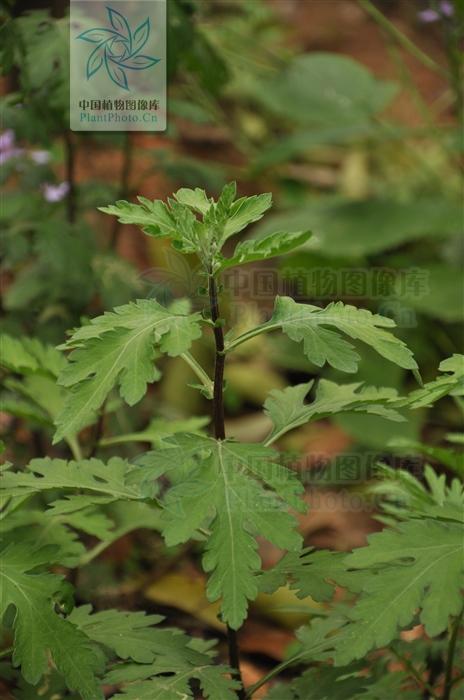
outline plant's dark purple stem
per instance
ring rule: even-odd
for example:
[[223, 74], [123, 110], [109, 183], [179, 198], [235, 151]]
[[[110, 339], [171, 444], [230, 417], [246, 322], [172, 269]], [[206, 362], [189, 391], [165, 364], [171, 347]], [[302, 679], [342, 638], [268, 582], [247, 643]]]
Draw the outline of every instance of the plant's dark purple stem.
[[225, 360], [224, 349], [224, 336], [220, 318], [216, 280], [211, 276], [209, 279], [209, 292], [211, 319], [214, 325], [214, 334], [216, 350], [215, 359], [213, 406], [213, 416], [215, 437], [220, 440], [225, 439], [224, 408], [223, 395], [224, 373]]
[[[221, 440], [225, 439], [224, 405], [223, 396], [225, 358], [224, 349], [224, 335], [220, 317], [217, 283], [213, 275], [209, 275], [209, 295], [211, 319], [214, 325], [215, 351], [214, 387], [213, 398], [213, 418], [214, 430], [216, 439]], [[240, 667], [239, 650], [236, 631], [227, 626], [227, 634], [229, 663], [242, 687], [237, 693], [238, 700], [245, 700], [246, 695], [244, 690]]]

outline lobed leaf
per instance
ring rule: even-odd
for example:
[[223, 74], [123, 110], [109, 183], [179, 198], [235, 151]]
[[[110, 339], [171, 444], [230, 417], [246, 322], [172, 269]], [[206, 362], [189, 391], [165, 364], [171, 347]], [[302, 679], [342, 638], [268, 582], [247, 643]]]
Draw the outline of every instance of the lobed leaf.
[[266, 211], [272, 206], [272, 193], [263, 194], [240, 198], [231, 205], [228, 218], [225, 224], [221, 244], [229, 238], [242, 230], [250, 224], [255, 222], [261, 219]]
[[437, 519], [455, 521], [464, 525], [464, 486], [459, 479], [453, 479], [450, 485], [447, 484], [445, 474], [438, 475], [429, 465], [425, 466], [423, 477], [425, 484], [420, 481], [409, 472], [402, 470], [394, 470], [384, 465], [380, 465], [379, 470], [380, 481], [370, 487], [370, 491], [377, 496], [382, 496], [384, 500], [381, 505], [384, 512], [399, 519], [432, 517]]
[[47, 573], [38, 573], [37, 568], [53, 562], [54, 550], [47, 547], [30, 551], [31, 547], [17, 542], [14, 547], [8, 547], [2, 551], [2, 566], [0, 570], [1, 589], [0, 596], [0, 616], [3, 617], [10, 605], [15, 608], [14, 627], [14, 645], [13, 662], [15, 666], [21, 665], [21, 671], [26, 681], [34, 685], [48, 669], [48, 654], [71, 690], [78, 690], [84, 700], [103, 699], [103, 694], [95, 675], [103, 670], [102, 657], [97, 652], [88, 637], [55, 611], [55, 598], [62, 585], [61, 577]]
[[334, 594], [335, 585], [344, 585], [354, 592], [359, 588], [359, 583], [354, 575], [346, 572], [345, 553], [326, 550], [316, 551], [312, 548], [308, 548], [300, 552], [289, 552], [272, 568], [262, 574], [259, 579], [259, 587], [262, 592], [271, 593], [288, 584], [291, 590], [295, 591], [298, 598], [311, 597], [314, 601], [323, 602], [331, 600]]
[[115, 610], [108, 610], [92, 613], [91, 605], [85, 605], [73, 610], [68, 619], [90, 639], [113, 651], [120, 658], [125, 660], [129, 659], [141, 664], [148, 664], [154, 661], [171, 664], [174, 669], [178, 664], [194, 664], [203, 660], [200, 654], [189, 648], [190, 640], [184, 633], [178, 630], [166, 629], [158, 627], [163, 618], [157, 615], [147, 615], [143, 612], [130, 612]]
[[23, 373], [37, 370], [38, 366], [37, 359], [25, 346], [22, 339], [15, 338], [7, 334], [2, 333], [0, 337], [0, 360], [1, 366], [8, 370]]
[[429, 636], [438, 635], [447, 628], [449, 617], [460, 613], [463, 605], [461, 592], [464, 567], [464, 547], [463, 528], [461, 524], [428, 519], [407, 521], [370, 536], [368, 546], [359, 549], [346, 557], [345, 565], [365, 577], [361, 594], [356, 604], [349, 613], [350, 622], [336, 644], [335, 659], [336, 665], [343, 665], [354, 659], [362, 658], [370, 649], [386, 646], [398, 635], [398, 628], [404, 629], [412, 623], [419, 608], [419, 618]]
[[[322, 366], [327, 362], [336, 369], [347, 372], [356, 372], [360, 358], [351, 344], [341, 337], [340, 331], [351, 338], [361, 340], [374, 349], [381, 355], [403, 368], [417, 370], [417, 365], [411, 352], [404, 342], [383, 329], [395, 327], [394, 321], [389, 318], [374, 314], [367, 310], [338, 302], [332, 303], [324, 308], [295, 302], [291, 297], [277, 297], [273, 315], [269, 321], [235, 339], [226, 346], [226, 350], [231, 348], [258, 334], [275, 330], [280, 328], [294, 342], [302, 342], [305, 355], [317, 366]], [[324, 326], [329, 326], [337, 330], [329, 330]]]
[[[186, 434], [170, 439], [171, 448], [148, 454], [143, 461], [149, 469], [151, 461], [157, 476], [166, 472], [172, 480], [178, 470], [182, 475], [167, 492], [164, 500], [163, 533], [169, 546], [188, 541], [205, 522], [210, 531], [203, 560], [204, 569], [211, 574], [207, 588], [208, 598], [212, 601], [222, 598], [221, 610], [224, 621], [234, 628], [239, 628], [246, 615], [248, 601], [256, 597], [258, 590], [256, 573], [261, 569], [255, 536], [260, 535], [282, 549], [298, 550], [302, 540], [295, 530], [296, 520], [285, 510], [290, 506], [302, 509], [303, 505], [299, 498], [303, 488], [292, 472], [275, 463], [276, 453], [272, 450], [259, 445], [249, 445], [198, 437]], [[161, 459], [164, 463], [164, 471], [159, 467]]]
[[464, 478], [464, 453], [460, 452], [444, 447], [426, 445], [426, 444], [412, 440], [404, 439], [398, 439], [390, 441], [389, 445], [404, 454], [421, 454], [432, 460], [440, 463], [453, 471], [462, 478]]
[[176, 237], [176, 233], [175, 222], [166, 204], [159, 200], [151, 201], [144, 197], [138, 197], [140, 204], [131, 203], [124, 200], [117, 201], [114, 205], [110, 205], [106, 207], [99, 207], [99, 210], [110, 215], [117, 216], [120, 223], [127, 224], [133, 224], [141, 227], [143, 231], [149, 235], [160, 237]]
[[88, 325], [78, 329], [65, 346], [74, 349], [69, 358], [69, 364], [60, 375], [59, 382], [62, 386], [71, 387], [63, 409], [56, 419], [57, 429], [54, 442], [58, 442], [64, 435], [77, 432], [88, 423], [94, 421], [97, 412], [114, 386], [118, 386], [121, 397], [131, 406], [136, 403], [145, 395], [147, 384], [160, 379], [160, 373], [154, 363], [159, 351], [176, 357], [189, 349], [193, 341], [201, 335], [200, 314], [177, 313], [178, 304], [168, 310], [153, 300], [146, 299], [127, 304], [92, 320]]
[[112, 457], [106, 464], [97, 459], [68, 462], [62, 459], [40, 458], [32, 460], [23, 471], [13, 471], [11, 466], [2, 472], [2, 492], [5, 497], [22, 496], [59, 489], [84, 490], [89, 492], [84, 501], [80, 495], [73, 495], [73, 499], [79, 499], [80, 508], [85, 507], [91, 504], [90, 495], [97, 498], [97, 504], [101, 498], [112, 500], [136, 500], [141, 498], [141, 494], [137, 484], [130, 484], [130, 476], [138, 473], [138, 469], [132, 466], [125, 460], [118, 457]]
[[8, 513], [2, 519], [1, 527], [2, 531], [2, 546], [12, 545], [14, 547], [18, 542], [33, 549], [49, 546], [50, 550], [55, 552], [55, 561], [64, 566], [72, 567], [76, 565], [85, 550], [84, 546], [78, 539], [77, 533], [69, 527], [66, 518], [51, 518], [42, 510], [30, 509], [18, 509]]
[[329, 665], [321, 665], [307, 670], [288, 686], [279, 686], [265, 698], [269, 700], [311, 700], [389, 700], [393, 698], [400, 698], [404, 700], [419, 700], [422, 696], [419, 688], [409, 688], [411, 678], [403, 671], [393, 671], [389, 669], [387, 673], [383, 667], [378, 669], [370, 662], [369, 667], [370, 675], [366, 675], [366, 669], [358, 665], [352, 665], [340, 668], [335, 668]]
[[181, 204], [185, 205], [204, 215], [206, 214], [212, 205], [213, 201], [207, 197], [206, 192], [198, 187], [194, 190], [186, 188], [180, 188], [174, 195], [175, 199]]
[[368, 386], [358, 383], [339, 385], [333, 382], [321, 379], [318, 384], [316, 394], [312, 403], [308, 404], [304, 403], [306, 396], [313, 386], [313, 381], [284, 389], [271, 391], [264, 405], [265, 412], [272, 420], [274, 427], [266, 441], [267, 445], [275, 441], [287, 432], [313, 420], [319, 420], [327, 416], [347, 411], [362, 412], [378, 415], [394, 421], [403, 421], [404, 419], [397, 411], [389, 407], [398, 399], [396, 390], [389, 388], [379, 388]]
[[442, 374], [432, 381], [427, 383], [422, 387], [410, 393], [409, 396], [397, 404], [400, 406], [405, 406], [414, 409], [426, 407], [431, 405], [435, 402], [447, 395], [458, 396], [464, 395], [464, 355], [459, 354], [455, 354], [440, 363], [439, 369]]
[[277, 232], [257, 240], [253, 239], [240, 242], [237, 246], [231, 258], [224, 258], [220, 264], [219, 270], [223, 270], [235, 266], [260, 260], [264, 260], [279, 256], [289, 252], [305, 243], [311, 236], [311, 232], [307, 231], [300, 232]]

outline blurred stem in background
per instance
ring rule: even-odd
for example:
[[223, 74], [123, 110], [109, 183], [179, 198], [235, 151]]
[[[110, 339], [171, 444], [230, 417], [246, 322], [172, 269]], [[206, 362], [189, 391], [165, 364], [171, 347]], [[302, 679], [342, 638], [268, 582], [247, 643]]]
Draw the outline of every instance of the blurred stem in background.
[[[67, 219], [70, 224], [74, 224], [76, 220], [77, 206], [75, 172], [75, 146], [72, 133], [69, 128], [64, 130], [63, 137], [65, 156], [65, 177], [69, 187], [66, 200], [66, 205]], [[51, 7], [51, 15], [57, 19], [61, 19], [65, 17], [68, 6], [67, 0], [53, 0]]]
[[430, 69], [443, 76], [448, 77], [447, 71], [437, 63], [429, 56], [425, 53], [393, 24], [385, 15], [374, 6], [370, 0], [358, 0], [361, 7], [384, 29], [411, 55], [413, 56], [424, 65]]
[[[128, 199], [131, 193], [130, 188], [130, 184], [133, 159], [133, 143], [131, 137], [131, 132], [125, 132], [123, 135], [122, 162], [120, 184], [118, 199]], [[120, 229], [120, 224], [117, 218], [115, 217], [109, 241], [109, 246], [110, 250], [117, 247], [118, 237]]]
[[[441, 22], [444, 37], [444, 41], [449, 68], [450, 78], [450, 83], [455, 97], [456, 115], [462, 128], [464, 120], [464, 103], [463, 68], [463, 51], [462, 42], [464, 38], [464, 0], [455, 0], [453, 4], [454, 12], [451, 16], [443, 16]], [[433, 0], [433, 5], [439, 13], [440, 10], [436, 0]]]
[[450, 700], [453, 683], [454, 658], [455, 658], [456, 649], [461, 622], [463, 618], [464, 612], [461, 613], [454, 621], [451, 627], [451, 632], [448, 647], [445, 676], [445, 684], [443, 696], [443, 700]]
[[66, 173], [65, 177], [69, 186], [66, 203], [67, 209], [67, 218], [69, 223], [72, 224], [76, 222], [76, 212], [77, 208], [76, 193], [75, 166], [75, 146], [72, 134], [70, 130], [65, 131], [63, 136], [65, 148], [65, 165]]
[[464, 0], [457, 0], [453, 3], [454, 11], [451, 16], [444, 16], [437, 0], [432, 0], [432, 5], [436, 10], [437, 14], [441, 16], [444, 36], [444, 41], [448, 64], [448, 70], [443, 68], [424, 52], [402, 32], [380, 11], [376, 8], [370, 0], [358, 0], [361, 7], [385, 30], [386, 34], [390, 36], [404, 49], [418, 60], [425, 66], [446, 78], [449, 82], [454, 94], [455, 108], [456, 115], [462, 125], [464, 114], [464, 94], [462, 78], [463, 55], [461, 45], [464, 34]]

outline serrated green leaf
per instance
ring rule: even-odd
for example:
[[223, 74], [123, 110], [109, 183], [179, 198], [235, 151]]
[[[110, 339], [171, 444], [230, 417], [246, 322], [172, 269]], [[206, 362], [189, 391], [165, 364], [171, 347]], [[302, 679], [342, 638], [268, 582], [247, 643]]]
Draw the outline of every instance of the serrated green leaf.
[[56, 550], [56, 561], [65, 566], [74, 566], [79, 560], [85, 549], [83, 545], [78, 539], [77, 534], [64, 522], [57, 518], [50, 518], [43, 511], [28, 509], [19, 509], [7, 515], [2, 521], [2, 546], [10, 544], [14, 546], [18, 541], [32, 549], [53, 546]]
[[448, 625], [449, 617], [460, 613], [463, 603], [461, 594], [462, 578], [464, 570], [464, 531], [462, 525], [452, 522], [444, 522], [428, 519], [407, 521], [368, 537], [368, 545], [347, 556], [345, 562], [347, 567], [363, 573], [365, 578], [361, 594], [356, 604], [349, 613], [350, 623], [344, 630], [336, 644], [335, 659], [336, 665], [343, 665], [354, 659], [362, 658], [371, 649], [388, 645], [397, 635], [399, 628], [404, 629], [413, 622], [417, 610], [428, 635], [433, 636], [440, 634]]
[[225, 184], [220, 195], [215, 208], [216, 219], [220, 222], [224, 222], [228, 218], [232, 206], [235, 200], [237, 193], [237, 185], [235, 181]]
[[286, 686], [282, 683], [278, 683], [272, 687], [270, 691], [265, 696], [266, 700], [295, 700], [295, 695], [291, 686], [287, 684]]
[[154, 300], [139, 300], [96, 318], [89, 324], [77, 330], [68, 342], [66, 347], [75, 348], [69, 358], [70, 362], [60, 375], [59, 384], [71, 388], [62, 411], [56, 419], [57, 429], [54, 442], [58, 442], [65, 434], [75, 433], [94, 419], [98, 410], [113, 387], [117, 385], [123, 399], [132, 406], [143, 397], [148, 383], [159, 380], [160, 374], [154, 363], [158, 351], [177, 356], [188, 350], [193, 340], [201, 335], [199, 314], [185, 314], [164, 308]]
[[302, 599], [310, 596], [314, 601], [323, 602], [330, 600], [333, 596], [335, 584], [345, 585], [348, 580], [351, 592], [356, 590], [356, 577], [351, 574], [346, 574], [346, 568], [344, 561], [346, 555], [342, 552], [326, 551], [314, 551], [311, 547], [299, 553], [289, 552], [273, 567], [261, 575], [259, 579], [259, 587], [262, 592], [271, 593], [288, 584], [291, 590], [295, 591], [298, 598]]
[[127, 224], [133, 224], [141, 227], [143, 231], [149, 235], [160, 237], [171, 237], [176, 238], [176, 233], [175, 222], [170, 213], [168, 208], [165, 203], [159, 200], [151, 201], [144, 197], [138, 197], [140, 204], [131, 203], [124, 200], [119, 200], [113, 205], [105, 207], [100, 207], [99, 210], [107, 214], [117, 216], [120, 223]]
[[292, 683], [292, 688], [295, 700], [358, 700], [358, 698], [364, 698], [364, 690], [363, 685], [369, 683], [369, 679], [364, 679], [351, 671], [343, 669], [334, 668], [328, 665], [310, 669], [301, 675], [297, 680]]
[[[48, 509], [45, 514], [49, 519], [51, 515], [52, 520], [61, 521], [77, 530], [93, 536], [101, 540], [108, 538], [112, 534], [114, 523], [106, 514], [103, 510], [93, 507], [97, 504], [92, 504], [92, 506], [78, 510], [60, 517], [54, 518], [52, 509]], [[125, 506], [130, 508], [132, 503], [125, 502]]]
[[231, 674], [231, 669], [223, 666], [215, 666], [211, 665], [203, 667], [197, 671], [194, 677], [198, 679], [201, 688], [205, 697], [211, 700], [235, 700], [236, 696], [235, 691], [241, 688], [241, 684], [237, 681], [223, 675], [226, 673]]
[[[385, 673], [385, 669], [381, 669], [378, 678], [366, 676], [366, 669], [353, 666], [336, 668], [326, 665], [310, 669], [304, 673], [295, 681], [290, 686], [291, 693], [290, 700], [390, 700], [394, 698], [400, 698], [406, 700], [419, 700], [422, 696], [419, 689], [408, 689], [409, 678], [407, 673], [399, 671]], [[279, 696], [270, 694], [269, 699], [280, 700]], [[372, 662], [368, 667], [372, 671]]]
[[364, 693], [358, 697], [362, 700], [391, 700], [391, 698], [401, 698], [401, 700], [421, 700], [424, 696], [423, 692], [417, 687], [411, 687], [411, 677], [407, 672], [399, 671], [391, 672], [389, 671], [371, 683], [366, 683], [366, 688]]
[[228, 238], [246, 228], [248, 225], [261, 219], [264, 214], [272, 205], [272, 194], [267, 193], [254, 196], [241, 198], [234, 202], [230, 208], [229, 215], [224, 227], [224, 230], [221, 242], [225, 242]]
[[20, 379], [7, 378], [4, 383], [6, 389], [23, 398], [17, 400], [14, 395], [6, 400], [4, 411], [29, 418], [52, 428], [54, 420], [63, 408], [65, 397], [65, 390], [57, 384], [56, 377], [43, 374], [39, 371], [24, 376]]
[[204, 215], [210, 208], [213, 202], [207, 196], [205, 191], [199, 188], [195, 188], [194, 190], [186, 188], [180, 188], [174, 195], [175, 199], [181, 204], [188, 206]]
[[48, 426], [52, 424], [49, 417], [40, 407], [35, 405], [29, 401], [6, 394], [1, 394], [0, 401], [1, 401], [2, 411], [11, 416], [14, 416], [41, 426]]
[[426, 407], [431, 405], [435, 402], [447, 395], [454, 395], [459, 396], [463, 394], [464, 390], [464, 355], [455, 354], [440, 363], [439, 369], [443, 374], [433, 381], [426, 383], [423, 387], [412, 392], [404, 399], [398, 402], [398, 406], [404, 406], [414, 409]]
[[64, 678], [68, 687], [72, 690], [78, 690], [84, 700], [94, 700], [104, 697], [99, 684], [94, 675], [102, 671], [102, 660], [88, 638], [72, 624], [55, 612], [55, 597], [61, 586], [61, 577], [47, 573], [37, 573], [36, 569], [50, 563], [53, 558], [53, 551], [48, 548], [32, 551], [30, 547], [18, 543], [13, 547], [9, 547], [2, 552], [0, 613], [2, 618], [9, 606], [15, 607], [14, 629], [15, 631], [13, 665], [21, 665], [21, 670], [25, 680], [34, 685], [48, 669], [48, 654], [50, 654], [57, 669]]
[[[394, 321], [386, 317], [373, 314], [369, 311], [339, 302], [332, 303], [323, 308], [306, 304], [299, 304], [289, 297], [277, 297], [273, 315], [268, 322], [231, 341], [225, 349], [230, 349], [251, 337], [262, 333], [280, 329], [294, 342], [303, 342], [304, 353], [315, 365], [322, 366], [327, 362], [336, 369], [347, 372], [355, 372], [360, 358], [350, 343], [340, 336], [341, 332], [354, 339], [358, 339], [370, 346], [385, 358], [406, 369], [417, 369], [417, 365], [409, 348], [392, 334], [383, 329], [395, 327]], [[329, 330], [324, 326], [329, 326], [337, 330]]]
[[29, 353], [36, 359], [39, 371], [50, 375], [54, 377], [57, 377], [66, 364], [66, 360], [56, 347], [42, 342], [36, 338], [22, 337], [21, 341], [25, 350]]
[[164, 629], [157, 627], [163, 618], [157, 615], [147, 615], [143, 612], [130, 612], [114, 610], [109, 610], [92, 613], [92, 605], [85, 605], [73, 610], [68, 619], [89, 638], [113, 651], [120, 658], [125, 660], [130, 659], [141, 664], [150, 664], [155, 658], [162, 663], [171, 663], [175, 669], [177, 663], [197, 663], [200, 655], [188, 647], [190, 639], [179, 630]]
[[333, 654], [334, 645], [336, 638], [343, 633], [346, 622], [346, 619], [341, 615], [333, 615], [313, 619], [310, 624], [299, 628], [296, 634], [299, 643], [296, 652], [292, 657], [292, 664], [309, 663], [328, 660]]
[[[2, 394], [2, 407], [5, 412], [48, 428], [53, 428], [53, 421], [64, 406], [65, 390], [57, 384], [57, 377], [66, 365], [66, 358], [53, 346], [44, 344], [33, 338], [22, 337], [17, 339], [10, 339], [13, 343], [7, 342], [8, 349], [3, 359], [5, 368], [16, 375], [21, 373], [21, 377], [7, 375], [3, 383], [8, 393]], [[29, 357], [31, 361], [25, 368], [24, 361], [25, 356]]]
[[400, 519], [429, 517], [441, 520], [451, 520], [464, 524], [464, 485], [457, 479], [453, 479], [447, 486], [445, 473], [439, 475], [427, 464], [424, 471], [425, 484], [418, 480], [409, 472], [402, 470], [394, 470], [384, 465], [380, 465], [379, 473], [383, 480], [370, 487], [370, 492], [385, 499], [381, 506], [386, 513]]
[[1, 366], [9, 370], [22, 373], [37, 370], [38, 364], [36, 358], [25, 348], [21, 339], [14, 338], [6, 334], [1, 334], [0, 339], [0, 362]]
[[[74, 515], [80, 512], [87, 513], [89, 507], [95, 506], [99, 507], [105, 505], [114, 501], [114, 496], [108, 495], [99, 495], [94, 493], [92, 494], [72, 494], [61, 495], [59, 499], [50, 503], [46, 513], [51, 516]], [[125, 502], [125, 506], [129, 505], [129, 501]]]
[[[118, 457], [113, 457], [106, 464], [97, 459], [82, 460], [78, 462], [46, 458], [32, 460], [27, 466], [25, 470], [15, 472], [11, 467], [2, 473], [2, 492], [5, 497], [14, 496], [21, 496], [58, 489], [84, 490], [97, 497], [97, 501], [102, 497], [114, 500], [136, 500], [142, 498], [137, 484], [131, 485], [129, 481], [129, 475], [133, 475], [138, 471], [126, 461]], [[90, 504], [90, 500], [88, 496], [84, 502], [86, 507]]]
[[122, 693], [119, 693], [113, 696], [114, 700], [188, 700], [193, 697], [192, 692], [189, 686], [187, 677], [184, 673], [183, 675], [163, 676], [154, 676], [148, 681], [136, 682], [125, 687]]
[[452, 470], [461, 477], [464, 477], [464, 453], [460, 452], [444, 447], [427, 445], [423, 443], [406, 439], [398, 439], [390, 441], [389, 445], [404, 454], [421, 454], [429, 458], [434, 461], [438, 462]]
[[[211, 700], [236, 700], [236, 695], [235, 691], [241, 687], [239, 682], [230, 678], [231, 669], [222, 665], [212, 665], [210, 659], [204, 655], [201, 663], [194, 664], [157, 661], [152, 664], [138, 665], [125, 665], [107, 675], [107, 682], [132, 682], [125, 686], [123, 694], [114, 696], [126, 700], [138, 698], [172, 700], [194, 698], [189, 683], [189, 678], [198, 680], [205, 697]], [[162, 675], [169, 673], [173, 675]]]
[[[80, 563], [81, 567], [94, 559], [96, 553], [100, 554], [102, 550], [125, 535], [135, 530], [142, 529], [148, 529], [158, 531], [161, 529], [160, 515], [159, 509], [155, 508], [152, 504], [139, 501], [118, 501], [109, 504], [103, 511], [111, 518], [112, 525], [112, 529], [105, 532], [101, 532], [93, 533], [102, 541], [93, 549], [89, 549], [81, 558]], [[85, 529], [81, 521], [85, 518], [85, 511], [81, 510], [72, 514], [68, 518], [72, 524], [77, 519], [76, 526]], [[60, 506], [61, 500], [56, 504], [51, 504]]]
[[224, 258], [220, 264], [219, 270], [223, 270], [232, 267], [260, 260], [265, 260], [282, 255], [304, 244], [311, 236], [311, 231], [303, 231], [299, 232], [277, 232], [260, 239], [253, 239], [240, 242], [237, 246], [231, 258]]
[[205, 570], [211, 574], [208, 584], [208, 598], [212, 601], [222, 598], [222, 616], [233, 628], [238, 628], [246, 615], [248, 601], [255, 598], [258, 591], [256, 573], [261, 569], [255, 536], [260, 535], [282, 549], [298, 550], [302, 540], [295, 530], [295, 520], [285, 509], [289, 506], [303, 508], [299, 497], [303, 488], [293, 473], [275, 463], [276, 453], [272, 450], [259, 445], [249, 445], [185, 435], [172, 438], [173, 462], [168, 464], [170, 449], [149, 453], [143, 461], [156, 463], [163, 457], [168, 475], [181, 466], [178, 461], [179, 453], [193, 458], [197, 455], [196, 465], [183, 472], [183, 478], [167, 492], [163, 504], [165, 509], [163, 533], [169, 546], [186, 541], [206, 522], [210, 530], [203, 562]]
[[318, 384], [316, 394], [313, 402], [309, 404], [304, 403], [306, 396], [313, 385], [313, 381], [284, 389], [271, 391], [264, 405], [264, 410], [274, 424], [274, 428], [266, 440], [266, 444], [270, 444], [289, 431], [313, 420], [319, 420], [327, 416], [348, 411], [371, 413], [395, 421], [405, 420], [399, 413], [388, 406], [398, 399], [396, 390], [389, 388], [377, 388], [358, 383], [339, 385], [333, 382], [321, 379]]
[[[138, 197], [140, 204], [118, 201], [115, 205], [99, 208], [105, 213], [117, 216], [121, 223], [139, 225], [147, 235], [170, 238], [175, 249], [183, 253], [196, 253], [208, 269], [218, 270], [223, 259], [220, 255], [220, 250], [229, 237], [241, 231], [250, 224], [261, 219], [265, 212], [272, 205], [272, 195], [268, 193], [240, 198], [234, 202], [236, 194], [236, 183], [232, 182], [225, 186], [217, 202], [209, 198], [204, 190], [181, 188], [165, 203], [158, 200], [153, 202], [143, 197]], [[245, 254], [255, 260], [280, 254], [277, 250], [280, 245], [280, 253], [293, 248], [287, 235], [287, 246], [283, 245], [282, 237], [283, 233], [264, 244], [259, 242], [247, 243], [236, 251], [241, 260]], [[307, 238], [300, 234], [302, 243]]]
[[[149, 700], [176, 700], [194, 698], [188, 682], [190, 678], [198, 680], [205, 697], [211, 700], [235, 700], [236, 696], [235, 690], [241, 687], [239, 682], [230, 678], [231, 670], [225, 666], [208, 664], [208, 657], [204, 657], [204, 663], [200, 665], [186, 665], [171, 669], [178, 671], [170, 676], [154, 674], [168, 674], [170, 666], [158, 663], [142, 666], [129, 666], [123, 667], [117, 676], [113, 673], [108, 674], [107, 680], [111, 682], [117, 679], [125, 680], [138, 677], [151, 679], [147, 681], [134, 682], [126, 686], [123, 693], [114, 697], [126, 700], [144, 699]], [[156, 695], [152, 694], [156, 691]]]

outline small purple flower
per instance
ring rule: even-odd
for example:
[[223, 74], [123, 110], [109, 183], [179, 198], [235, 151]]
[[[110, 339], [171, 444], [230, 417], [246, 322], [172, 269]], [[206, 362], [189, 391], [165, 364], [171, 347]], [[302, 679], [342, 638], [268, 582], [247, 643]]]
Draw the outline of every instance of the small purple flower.
[[69, 184], [67, 181], [63, 181], [63, 182], [57, 185], [46, 183], [43, 186], [43, 194], [44, 198], [47, 202], [54, 203], [61, 201], [68, 194], [69, 190]]
[[19, 156], [23, 154], [23, 149], [17, 148], [15, 146], [15, 135], [13, 129], [8, 129], [0, 135], [0, 165], [2, 165], [12, 158]]
[[39, 165], [43, 165], [47, 164], [50, 160], [50, 153], [45, 150], [38, 150], [30, 152], [30, 157], [35, 163]]
[[421, 21], [425, 23], [432, 23], [439, 20], [440, 18], [439, 13], [434, 10], [430, 9], [426, 9], [418, 13], [418, 16]]
[[439, 11], [432, 9], [426, 9], [418, 13], [418, 16], [421, 21], [425, 23], [432, 23], [437, 21], [445, 17], [452, 17], [454, 13], [454, 8], [452, 3], [448, 0], [442, 0], [439, 5]]
[[443, 0], [440, 4], [441, 13], [445, 16], [448, 17], [452, 17], [454, 14], [454, 8], [452, 3], [448, 0]]
[[15, 135], [13, 129], [8, 129], [0, 135], [0, 151], [7, 151], [11, 150], [14, 146], [15, 140]]
[[23, 150], [18, 148], [16, 148], [6, 151], [0, 151], [0, 165], [4, 164], [11, 159], [15, 157], [21, 156], [23, 154]]

